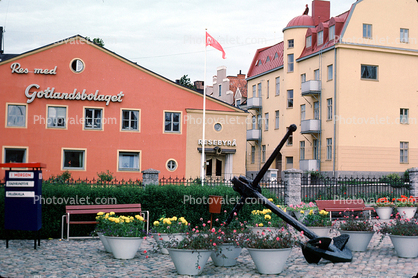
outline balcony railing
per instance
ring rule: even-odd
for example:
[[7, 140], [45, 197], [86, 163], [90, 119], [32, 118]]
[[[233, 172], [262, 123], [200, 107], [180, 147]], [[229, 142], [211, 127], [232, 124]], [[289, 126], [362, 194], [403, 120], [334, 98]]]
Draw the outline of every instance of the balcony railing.
[[305, 120], [301, 121], [301, 133], [304, 134], [320, 133], [321, 129], [321, 123], [319, 119], [311, 119], [309, 120]]
[[321, 82], [318, 80], [308, 80], [310, 81], [303, 82], [301, 88], [302, 96], [308, 95], [319, 94], [321, 93]]
[[320, 161], [318, 160], [300, 160], [299, 162], [299, 166], [300, 170], [307, 171], [319, 171], [320, 169]]
[[259, 97], [255, 97], [251, 98], [248, 98], [247, 101], [247, 109], [256, 109], [261, 108], [261, 98]]
[[250, 129], [252, 130], [247, 130], [246, 137], [248, 142], [249, 141], [257, 141], [261, 140], [261, 130], [257, 129]]

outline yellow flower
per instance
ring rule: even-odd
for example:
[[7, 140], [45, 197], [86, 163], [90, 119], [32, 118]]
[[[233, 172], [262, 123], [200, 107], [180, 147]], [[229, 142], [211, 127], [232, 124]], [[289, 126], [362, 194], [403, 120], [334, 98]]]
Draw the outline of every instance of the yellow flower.
[[98, 212], [97, 215], [99, 216], [104, 215], [104, 212]]
[[170, 219], [172, 221], [177, 221], [177, 217], [175, 216]]
[[126, 219], [125, 221], [126, 223], [130, 223], [132, 221], [130, 219]]
[[259, 227], [263, 227], [264, 226], [263, 223], [259, 223], [258, 225]]
[[114, 222], [116, 223], [120, 223], [120, 219], [119, 218], [115, 218]]
[[267, 214], [267, 216], [266, 214], [264, 218], [267, 220], [271, 220], [271, 216]]
[[110, 215], [115, 215], [115, 212], [110, 212]]
[[310, 210], [309, 215], [313, 215], [314, 214], [313, 210]]
[[96, 220], [99, 220], [101, 217], [100, 216], [96, 216]]
[[139, 215], [135, 215], [135, 218], [141, 221], [144, 221], [144, 218], [143, 217]]
[[168, 225], [171, 225], [172, 223], [169, 219], [167, 222]]
[[274, 201], [273, 198], [268, 198], [269, 201], [272, 202]]
[[154, 221], [153, 224], [155, 226], [159, 226], [160, 222], [158, 221]]
[[301, 210], [300, 213], [304, 214], [305, 213], [304, 210]]

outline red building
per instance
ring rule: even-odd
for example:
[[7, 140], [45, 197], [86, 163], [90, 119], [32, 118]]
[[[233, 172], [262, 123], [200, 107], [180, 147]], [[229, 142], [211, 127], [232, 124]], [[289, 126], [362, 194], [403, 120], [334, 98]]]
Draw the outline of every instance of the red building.
[[[0, 75], [3, 80], [0, 84], [0, 109], [5, 110], [0, 115], [0, 139], [2, 162], [42, 162], [47, 164], [44, 174], [44, 178], [69, 170], [74, 178], [97, 178], [97, 173], [109, 170], [119, 179], [138, 179], [142, 170], [152, 168], [160, 171], [162, 176], [197, 177], [200, 172], [200, 157], [198, 141], [202, 133], [202, 122], [196, 121], [202, 114], [202, 94], [179, 85], [169, 80], [79, 36], [75, 36], [34, 50], [0, 62]], [[206, 105], [211, 123], [206, 125], [207, 138], [226, 141], [235, 139], [235, 145], [225, 143], [221, 152], [218, 151], [222, 176], [238, 173], [245, 174], [245, 125], [221, 123], [221, 130], [213, 128], [220, 120], [233, 116], [245, 122], [246, 113], [241, 110], [213, 98], [208, 98]], [[237, 158], [227, 166], [227, 156], [231, 154]], [[189, 111], [195, 116], [195, 121], [190, 122]], [[206, 148], [207, 160], [213, 148]], [[196, 142], [188, 147], [186, 142]], [[5, 177], [3, 168], [0, 178]]]

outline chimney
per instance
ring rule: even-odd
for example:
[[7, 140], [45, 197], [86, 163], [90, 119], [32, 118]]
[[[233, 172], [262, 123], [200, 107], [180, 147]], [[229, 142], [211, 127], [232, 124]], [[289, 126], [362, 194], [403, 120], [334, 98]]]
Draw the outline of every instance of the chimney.
[[0, 54], [3, 54], [4, 50], [3, 49], [3, 28], [4, 27], [0, 26]]
[[316, 26], [320, 23], [326, 21], [330, 19], [330, 1], [314, 0], [312, 2], [312, 18], [314, 21], [314, 25]]

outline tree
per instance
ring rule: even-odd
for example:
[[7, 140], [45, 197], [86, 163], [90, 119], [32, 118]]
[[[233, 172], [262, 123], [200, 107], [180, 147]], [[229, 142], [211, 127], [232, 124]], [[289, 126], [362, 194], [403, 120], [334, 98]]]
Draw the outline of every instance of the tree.
[[195, 85], [191, 83], [190, 78], [189, 79], [188, 75], [184, 75], [180, 78], [179, 83], [179, 84], [188, 88], [192, 89], [196, 89]]
[[104, 47], [105, 43], [104, 43], [103, 39], [99, 38], [95, 38], [92, 40], [91, 41], [90, 37], [86, 37], [87, 40], [94, 43], [94, 44], [98, 45], [102, 47]]

